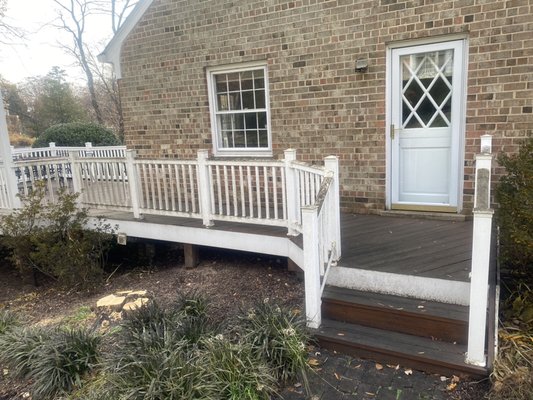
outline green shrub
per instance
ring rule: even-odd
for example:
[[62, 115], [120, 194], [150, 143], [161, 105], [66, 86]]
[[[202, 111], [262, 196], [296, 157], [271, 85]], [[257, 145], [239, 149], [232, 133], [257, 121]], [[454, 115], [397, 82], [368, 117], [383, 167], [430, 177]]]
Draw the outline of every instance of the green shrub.
[[3, 244], [11, 250], [11, 259], [18, 270], [24, 274], [38, 271], [57, 280], [61, 284], [68, 286], [90, 286], [102, 276], [105, 255], [110, 248], [113, 229], [101, 219], [94, 228], [90, 230], [85, 229], [88, 219], [88, 210], [77, 208], [76, 201], [78, 194], [70, 194], [63, 190], [59, 191], [56, 203], [45, 203], [45, 184], [37, 182], [33, 191], [26, 196], [21, 196], [23, 207], [2, 218]]
[[84, 146], [86, 142], [90, 142], [96, 146], [108, 146], [119, 145], [120, 142], [113, 132], [106, 128], [97, 124], [89, 123], [74, 122], [55, 125], [45, 130], [33, 143], [33, 147], [47, 147], [49, 142], [55, 142], [57, 146]]
[[18, 316], [14, 313], [8, 310], [0, 309], [0, 335], [2, 335], [12, 330], [17, 327], [18, 327], [19, 323]]
[[32, 383], [32, 392], [35, 399], [53, 398], [56, 394], [71, 390], [74, 386], [80, 386], [82, 376], [94, 368], [97, 358], [97, 349], [100, 342], [100, 337], [84, 330], [74, 330], [64, 331], [56, 330], [16, 329], [0, 337], [0, 361], [8, 367], [11, 374], [17, 379], [29, 379]]
[[262, 360], [258, 360], [252, 348], [249, 344], [234, 344], [222, 338], [214, 338], [206, 342], [205, 357], [207, 360], [206, 364], [208, 369], [213, 375], [214, 382], [220, 399], [235, 400], [268, 400], [275, 393], [277, 385], [276, 380], [268, 366]]
[[507, 267], [520, 273], [528, 273], [531, 279], [533, 275], [533, 261], [533, 138], [530, 138], [520, 146], [519, 153], [510, 157], [504, 154], [499, 157], [500, 164], [506, 168], [507, 174], [500, 181], [497, 187], [496, 194], [499, 207], [497, 214], [498, 223], [500, 227], [501, 253], [501, 261]]
[[242, 318], [243, 339], [252, 346], [252, 348], [259, 358], [264, 359], [272, 370], [275, 378], [283, 382], [293, 381], [299, 374], [307, 386], [307, 374], [308, 368], [306, 346], [310, 338], [306, 328], [305, 320], [291, 310], [277, 306], [265, 301], [250, 311], [247, 316]]

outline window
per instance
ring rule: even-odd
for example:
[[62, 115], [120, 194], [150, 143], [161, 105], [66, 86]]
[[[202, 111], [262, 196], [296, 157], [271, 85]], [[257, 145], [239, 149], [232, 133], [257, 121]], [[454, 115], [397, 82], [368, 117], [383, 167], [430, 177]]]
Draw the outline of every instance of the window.
[[208, 85], [214, 146], [216, 155], [271, 155], [271, 141], [269, 129], [269, 116], [267, 78], [267, 70], [265, 64], [250, 64], [237, 67], [223, 67], [208, 69]]

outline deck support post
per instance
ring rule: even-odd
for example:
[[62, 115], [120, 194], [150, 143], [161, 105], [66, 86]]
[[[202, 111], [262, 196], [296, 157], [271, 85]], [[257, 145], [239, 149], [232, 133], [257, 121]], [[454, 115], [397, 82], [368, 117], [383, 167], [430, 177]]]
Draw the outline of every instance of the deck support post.
[[485, 348], [487, 341], [487, 314], [489, 279], [489, 273], [493, 210], [490, 207], [491, 165], [492, 160], [490, 135], [483, 135], [482, 140], [482, 154], [476, 155], [476, 163], [474, 211], [471, 278], [470, 289], [468, 347], [465, 362], [472, 365], [485, 366], [487, 362]]
[[140, 197], [139, 184], [137, 175], [134, 163], [135, 151], [133, 150], [126, 150], [126, 174], [127, 174], [130, 191], [131, 202], [133, 215], [135, 219], [141, 219], [140, 209], [139, 202]]
[[199, 196], [203, 225], [207, 227], [214, 225], [211, 216], [212, 212], [211, 207], [211, 189], [210, 179], [209, 168], [207, 164], [208, 154], [208, 150], [200, 150], [197, 152], [198, 170], [198, 180]]
[[190, 269], [197, 267], [199, 263], [199, 246], [184, 243], [183, 245], [184, 253], [184, 260], [185, 268]]
[[299, 221], [299, 181], [296, 172], [291, 163], [296, 160], [296, 149], [286, 149], [284, 153], [285, 172], [286, 180], [287, 215], [288, 233], [289, 236], [296, 236], [300, 233], [295, 228]]
[[3, 162], [3, 166], [5, 176], [4, 177], [6, 185], [7, 198], [11, 209], [20, 208], [21, 204], [18, 194], [18, 189], [15, 172], [14, 171], [13, 161], [6, 119], [7, 118], [2, 97], [0, 93], [0, 157]]
[[316, 329], [321, 326], [321, 299], [320, 264], [318, 229], [318, 208], [315, 206], [302, 207], [303, 248], [304, 260], [304, 269], [305, 299], [307, 326]]
[[330, 239], [335, 243], [335, 255], [333, 259], [335, 262], [341, 258], [341, 250], [340, 209], [339, 178], [339, 164], [338, 157], [331, 155], [324, 158], [325, 168], [333, 173], [333, 177], [332, 187], [330, 190], [330, 199], [328, 213], [329, 211], [328, 222], [328, 230]]

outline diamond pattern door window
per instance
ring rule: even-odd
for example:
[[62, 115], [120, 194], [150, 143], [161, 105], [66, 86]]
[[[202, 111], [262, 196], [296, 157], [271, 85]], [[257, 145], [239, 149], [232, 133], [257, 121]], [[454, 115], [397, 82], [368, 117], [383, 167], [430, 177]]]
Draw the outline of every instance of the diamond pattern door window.
[[445, 50], [401, 56], [400, 60], [402, 79], [402, 128], [411, 128], [450, 127], [451, 121], [452, 74], [453, 68], [453, 50]]

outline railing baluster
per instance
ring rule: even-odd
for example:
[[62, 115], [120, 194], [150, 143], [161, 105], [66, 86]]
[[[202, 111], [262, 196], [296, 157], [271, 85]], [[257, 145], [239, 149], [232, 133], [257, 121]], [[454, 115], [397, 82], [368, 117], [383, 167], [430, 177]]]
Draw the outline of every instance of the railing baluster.
[[223, 215], [223, 208], [221, 187], [220, 170], [219, 165], [216, 165], [216, 173], [217, 187], [218, 207], [218, 214]]
[[211, 211], [216, 214], [216, 208], [215, 191], [214, 189], [215, 187], [213, 175], [213, 167], [212, 165], [208, 165], [208, 176], [211, 182], [210, 187], [210, 191]]
[[238, 207], [237, 196], [235, 170], [235, 168], [232, 164], [231, 169], [232, 186], [233, 198], [233, 212], [235, 217], [239, 216], [238, 215]]
[[271, 218], [270, 217], [270, 208], [269, 193], [268, 176], [268, 172], [267, 167], [263, 167], [264, 181], [264, 188], [265, 208], [265, 214], [267, 219]]
[[247, 166], [247, 174], [248, 192], [249, 212], [249, 217], [253, 218], [254, 216], [253, 200], [252, 181], [251, 170], [250, 166]]
[[255, 165], [255, 181], [257, 205], [257, 213], [258, 213], [257, 217], [260, 218], [262, 217], [261, 196], [261, 183], [259, 171], [259, 167]]
[[273, 192], [274, 212], [274, 218], [278, 220], [278, 201], [277, 184], [277, 180], [276, 167], [272, 167], [272, 177], [273, 187], [272, 185]]
[[174, 191], [175, 181], [173, 177], [172, 168], [171, 164], [167, 165], [167, 172], [169, 179], [168, 179], [170, 187], [170, 194], [172, 211], [176, 211], [175, 200], [175, 195]]
[[229, 216], [230, 214], [231, 216], [230, 207], [229, 209], [230, 205], [229, 195], [230, 197], [229, 188], [228, 175], [227, 171], [227, 167], [225, 164], [223, 167], [224, 184], [225, 198], [226, 204], [225, 211], [225, 215]]
[[183, 211], [182, 198], [181, 187], [181, 183], [179, 171], [178, 166], [176, 163], [174, 166], [174, 172], [175, 178], [176, 188], [178, 199], [178, 211], [182, 212]]
[[156, 183], [158, 200], [158, 204], [159, 210], [163, 210], [163, 200], [162, 196], [161, 179], [162, 179], [160, 171], [161, 169], [161, 165], [154, 162], [154, 166], [156, 174]]
[[241, 216], [244, 217], [246, 216], [245, 207], [245, 197], [244, 182], [244, 178], [242, 165], [240, 165], [239, 168], [239, 180], [241, 199]]
[[181, 166], [182, 178], [183, 187], [184, 191], [185, 211], [185, 212], [189, 212], [190, 208], [189, 201], [189, 190], [187, 182], [186, 166], [182, 164]]
[[281, 187], [282, 195], [281, 193], [282, 199], [282, 206], [283, 220], [287, 220], [288, 219], [287, 210], [287, 204], [286, 183], [286, 177], [285, 168], [280, 168], [281, 178]]
[[143, 198], [144, 200], [144, 208], [148, 209], [152, 207], [150, 205], [149, 192], [150, 194], [149, 187], [149, 179], [147, 176], [148, 170], [147, 166], [143, 162], [142, 167], [142, 179], [144, 183], [145, 189]]
[[193, 174], [193, 166], [189, 164], [188, 166], [189, 178], [189, 182], [191, 194], [192, 210], [193, 213], [196, 213], [197, 209], [196, 197], [195, 190], [195, 181]]
[[165, 210], [169, 211], [169, 203], [170, 205], [169, 198], [169, 191], [168, 184], [169, 180], [168, 177], [167, 168], [168, 167], [163, 164], [161, 166], [163, 181], [163, 190], [164, 196]]

